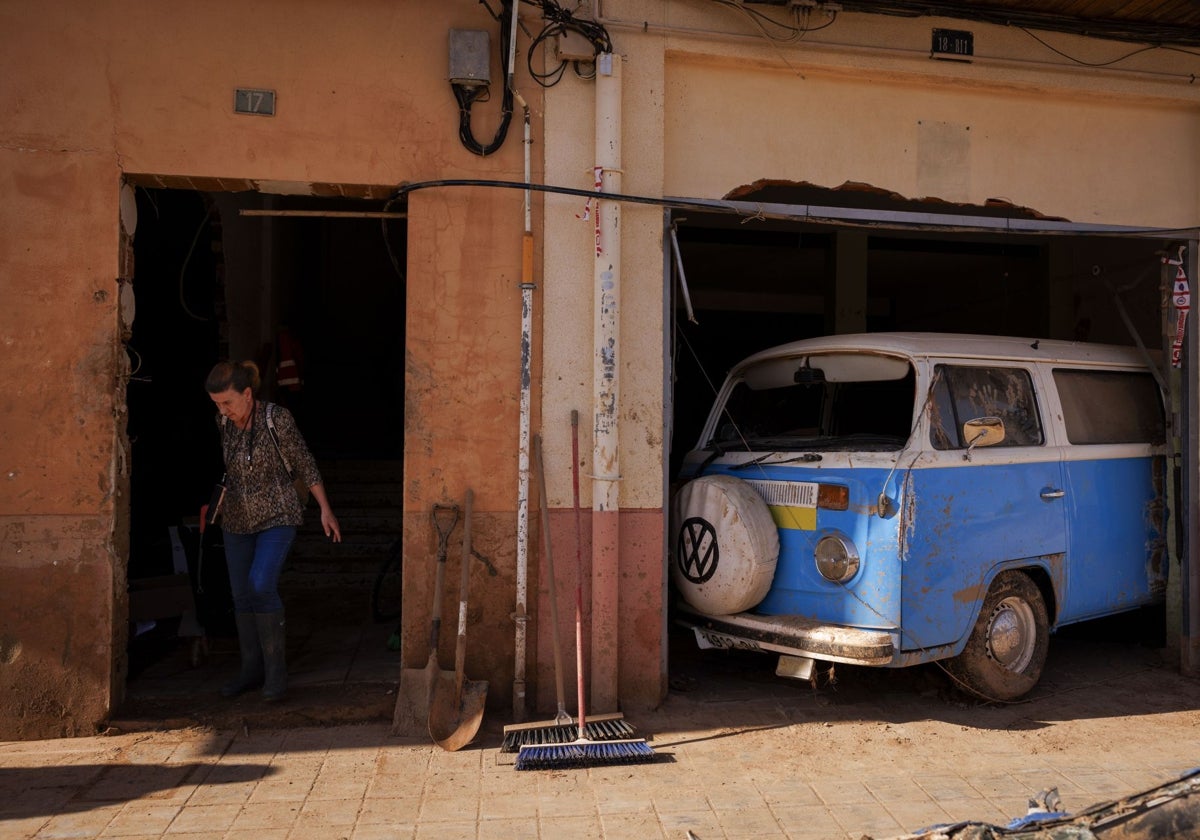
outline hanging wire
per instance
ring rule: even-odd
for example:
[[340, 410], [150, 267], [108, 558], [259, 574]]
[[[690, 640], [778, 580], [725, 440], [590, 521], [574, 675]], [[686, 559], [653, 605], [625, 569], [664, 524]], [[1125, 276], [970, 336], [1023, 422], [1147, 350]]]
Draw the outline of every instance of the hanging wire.
[[611, 36], [603, 25], [587, 19], [577, 17], [554, 0], [521, 0], [527, 4], [539, 9], [546, 24], [532, 39], [526, 50], [526, 61], [529, 74], [542, 87], [553, 87], [561, 80], [568, 66], [572, 66], [577, 76], [584, 79], [595, 78], [594, 63], [575, 59], [563, 59], [551, 68], [539, 72], [534, 66], [533, 61], [537, 47], [542, 46], [555, 37], [575, 33], [591, 44], [594, 56], [614, 51]]
[[513, 90], [507, 62], [510, 46], [512, 16], [516, 14], [514, 7], [515, 0], [503, 0], [499, 17], [494, 13], [484, 0], [479, 1], [500, 21], [501, 62], [504, 88], [502, 96], [501, 121], [491, 141], [485, 145], [476, 139], [473, 132], [471, 111], [474, 103], [490, 101], [490, 91], [488, 85], [470, 85], [451, 82], [451, 87], [459, 108], [459, 135], [462, 145], [474, 154], [485, 156], [492, 154], [501, 147], [506, 137], [513, 113]]
[[178, 297], [181, 308], [191, 318], [198, 321], [205, 322], [211, 319], [197, 315], [189, 308], [185, 299], [184, 288], [185, 274], [198, 241], [208, 222], [213, 210], [213, 205], [209, 204], [203, 217], [198, 225], [186, 255], [180, 268], [178, 280]]

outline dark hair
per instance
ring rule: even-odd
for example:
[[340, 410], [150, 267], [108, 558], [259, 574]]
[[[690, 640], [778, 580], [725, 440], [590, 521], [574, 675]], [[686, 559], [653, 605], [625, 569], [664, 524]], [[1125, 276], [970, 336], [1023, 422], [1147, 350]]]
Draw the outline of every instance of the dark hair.
[[232, 388], [240, 393], [247, 388], [251, 389], [252, 394], [257, 395], [261, 382], [259, 367], [252, 361], [223, 361], [216, 364], [207, 376], [205, 383], [206, 391], [211, 394], [221, 393]]

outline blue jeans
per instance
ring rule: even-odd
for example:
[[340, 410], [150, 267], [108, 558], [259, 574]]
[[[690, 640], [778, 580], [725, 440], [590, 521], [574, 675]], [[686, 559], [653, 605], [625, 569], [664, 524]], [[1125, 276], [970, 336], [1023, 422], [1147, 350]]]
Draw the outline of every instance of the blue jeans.
[[293, 526], [277, 526], [252, 534], [224, 533], [224, 544], [235, 612], [244, 613], [269, 613], [281, 611], [284, 606], [278, 592], [278, 582], [283, 564], [298, 530]]

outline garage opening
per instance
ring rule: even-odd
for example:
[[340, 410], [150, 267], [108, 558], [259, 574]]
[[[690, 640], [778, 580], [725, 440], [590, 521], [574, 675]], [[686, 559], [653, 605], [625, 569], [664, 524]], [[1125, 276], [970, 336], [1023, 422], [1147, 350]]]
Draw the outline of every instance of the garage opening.
[[[695, 446], [716, 392], [730, 367], [752, 353], [790, 341], [837, 333], [900, 331], [1003, 335], [1143, 346], [1156, 356], [1169, 352], [1176, 329], [1164, 305], [1171, 290], [1162, 260], [1191, 241], [1142, 231], [1101, 230], [1055, 222], [1011, 206], [965, 207], [916, 202], [863, 190], [835, 190], [773, 185], [754, 187], [735, 197], [750, 213], [676, 211], [668, 220], [668, 249], [678, 248], [672, 276], [670, 361], [671, 443], [667, 482], [671, 487], [686, 453]], [[699, 654], [690, 630], [677, 627], [669, 616], [672, 679], [709, 668], [724, 669], [731, 658], [741, 658], [732, 675], [754, 666], [769, 680], [774, 661], [721, 651]], [[1157, 646], [1165, 642], [1162, 610], [1129, 617], [1139, 638]], [[799, 211], [815, 207], [839, 209], [818, 223]], [[988, 219], [1026, 220], [1025, 231], [1005, 230]], [[761, 206], [797, 208], [796, 219], [782, 213], [753, 214]], [[1070, 631], [1106, 633], [1111, 621], [1100, 621]], [[1178, 546], [1183, 542], [1181, 517], [1171, 516]], [[870, 679], [910, 679], [893, 671]], [[1171, 496], [1178, 504], [1181, 488], [1176, 474]]]
[[131, 485], [128, 582], [130, 593], [127, 698], [121, 717], [218, 716], [219, 686], [237, 672], [237, 645], [220, 528], [200, 528], [200, 513], [223, 470], [214, 407], [203, 386], [207, 371], [220, 359], [254, 360], [263, 376], [261, 397], [290, 409], [315, 456], [344, 537], [337, 546], [324, 537], [312, 500], [279, 582], [287, 619], [289, 674], [297, 701], [317, 720], [356, 695], [385, 705], [384, 689], [369, 691], [362, 686], [393, 682], [399, 665], [398, 642], [403, 439], [406, 226], [403, 211], [362, 187], [326, 196], [269, 195], [247, 189], [238, 192], [136, 186], [136, 229], [132, 236], [134, 318], [125, 342], [131, 370], [127, 390]]

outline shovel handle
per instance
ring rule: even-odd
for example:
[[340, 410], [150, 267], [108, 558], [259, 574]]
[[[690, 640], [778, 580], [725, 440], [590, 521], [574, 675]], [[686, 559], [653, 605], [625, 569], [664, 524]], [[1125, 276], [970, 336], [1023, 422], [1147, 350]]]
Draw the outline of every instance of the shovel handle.
[[560, 711], [565, 709], [564, 674], [559, 629], [559, 619], [554, 561], [552, 552], [548, 503], [546, 488], [544, 461], [541, 434], [534, 434], [535, 467], [538, 480], [541, 526], [546, 564], [550, 606], [557, 706]]
[[442, 595], [444, 588], [444, 583], [446, 560], [445, 555], [439, 555], [436, 568], [434, 591], [434, 597], [431, 622], [429, 648], [431, 657], [436, 656], [439, 641], [441, 622]]
[[431, 518], [439, 542], [437, 557], [431, 621], [429, 650], [431, 659], [436, 657], [439, 642], [448, 540], [458, 520], [459, 510], [457, 505], [448, 505], [435, 504], [432, 509]]
[[468, 592], [469, 590], [470, 562], [472, 554], [471, 537], [471, 525], [473, 505], [473, 491], [469, 487], [466, 492], [463, 526], [463, 544], [461, 566], [461, 575], [457, 641], [455, 655], [456, 689], [456, 706], [460, 704], [463, 690], [465, 663], [465, 652]]

